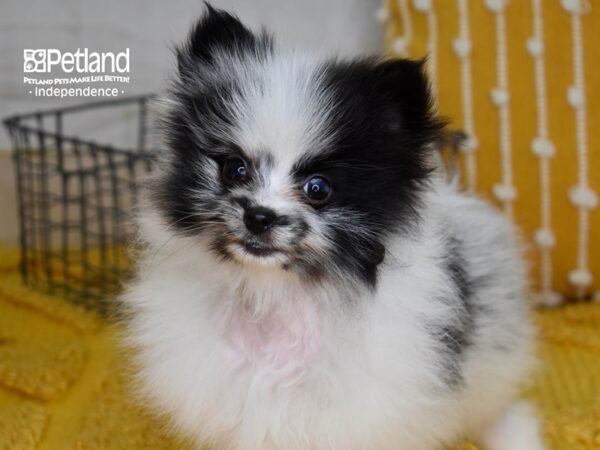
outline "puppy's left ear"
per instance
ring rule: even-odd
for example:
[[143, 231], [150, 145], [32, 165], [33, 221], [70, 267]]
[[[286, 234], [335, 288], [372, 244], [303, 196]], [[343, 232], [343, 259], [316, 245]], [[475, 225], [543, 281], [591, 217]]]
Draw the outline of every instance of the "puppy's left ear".
[[238, 18], [227, 12], [213, 8], [210, 4], [206, 3], [205, 13], [192, 29], [185, 44], [177, 48], [177, 58], [180, 75], [197, 74], [199, 69], [214, 63], [215, 57], [219, 54], [226, 56], [251, 57], [262, 57], [272, 50], [272, 38], [264, 32], [256, 35], [240, 22]]
[[420, 135], [423, 140], [435, 140], [443, 128], [445, 123], [437, 117], [434, 108], [434, 104], [428, 79], [425, 73], [425, 60], [396, 59], [383, 61], [375, 67], [375, 82], [378, 90], [384, 94], [386, 98], [392, 101], [399, 116], [396, 124], [390, 123], [390, 127], [397, 127], [403, 131], [407, 131], [415, 135]]

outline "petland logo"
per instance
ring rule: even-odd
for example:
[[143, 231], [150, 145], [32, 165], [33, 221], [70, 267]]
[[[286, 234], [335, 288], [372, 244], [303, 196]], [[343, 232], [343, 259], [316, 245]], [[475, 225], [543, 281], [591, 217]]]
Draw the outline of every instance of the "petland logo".
[[90, 52], [88, 48], [81, 49], [79, 48], [74, 52], [63, 52], [57, 49], [24, 49], [24, 73], [52, 73], [53, 69], [59, 68], [65, 73], [70, 73], [74, 72], [87, 74], [104, 73], [129, 73], [130, 65], [130, 49], [128, 48], [121, 52], [115, 54], [115, 52]]
[[23, 82], [29, 89], [29, 93], [37, 97], [115, 97], [125, 93], [124, 86], [130, 83], [130, 48], [118, 53], [114, 52], [99, 52], [91, 51], [87, 48], [79, 48], [74, 52], [66, 52], [56, 49], [24, 49], [24, 71]]

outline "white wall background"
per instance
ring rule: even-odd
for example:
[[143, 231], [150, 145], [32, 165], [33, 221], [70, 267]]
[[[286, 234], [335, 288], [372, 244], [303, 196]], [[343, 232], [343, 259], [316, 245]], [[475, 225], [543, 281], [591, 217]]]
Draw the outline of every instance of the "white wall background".
[[[31, 89], [23, 84], [23, 48], [56, 48], [67, 52], [86, 47], [96, 51], [120, 51], [128, 46], [131, 50], [131, 84], [125, 88], [127, 95], [154, 92], [161, 88], [174, 67], [173, 46], [184, 38], [192, 23], [203, 11], [203, 3], [199, 0], [48, 0], [42, 1], [0, 0], [0, 118], [17, 113], [74, 103], [90, 101], [84, 98], [63, 100], [35, 97], [27, 92]], [[231, 10], [254, 29], [263, 25], [272, 30], [281, 44], [310, 49], [331, 50], [345, 52], [376, 53], [381, 49], [382, 37], [380, 24], [373, 18], [380, 0], [212, 0], [214, 7]], [[5, 132], [0, 132], [0, 149], [6, 149], [9, 144]]]

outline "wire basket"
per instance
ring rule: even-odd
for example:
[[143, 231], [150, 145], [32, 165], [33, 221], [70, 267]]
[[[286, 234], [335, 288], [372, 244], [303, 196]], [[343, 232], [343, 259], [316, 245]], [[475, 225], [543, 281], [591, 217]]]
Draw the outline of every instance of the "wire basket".
[[[106, 310], [110, 299], [117, 292], [130, 264], [127, 245], [132, 233], [130, 215], [136, 200], [138, 183], [151, 168], [151, 158], [148, 150], [149, 96], [107, 101], [9, 117], [4, 122], [12, 141], [16, 180], [20, 235], [20, 270], [24, 283], [52, 294], [57, 294], [94, 309]], [[106, 136], [112, 136], [118, 143], [108, 145]], [[99, 144], [95, 136], [103, 140], [104, 144]], [[87, 132], [91, 137], [81, 138]]]

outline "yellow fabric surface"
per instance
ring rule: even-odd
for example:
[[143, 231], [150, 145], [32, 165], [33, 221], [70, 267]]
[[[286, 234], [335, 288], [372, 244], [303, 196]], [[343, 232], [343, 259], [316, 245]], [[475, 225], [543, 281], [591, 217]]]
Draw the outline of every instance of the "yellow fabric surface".
[[[554, 143], [556, 154], [550, 161], [550, 175], [552, 208], [551, 225], [557, 243], [552, 253], [553, 279], [554, 289], [570, 296], [576, 291], [569, 283], [567, 274], [577, 266], [578, 224], [578, 210], [569, 200], [567, 191], [578, 182], [575, 113], [567, 101], [567, 90], [573, 83], [571, 17], [558, 0], [542, 1], [547, 89], [549, 139]], [[540, 224], [540, 174], [538, 158], [532, 151], [531, 144], [537, 132], [536, 98], [534, 60], [528, 52], [525, 42], [533, 35], [532, 0], [510, 0], [505, 8], [510, 118], [512, 151], [512, 165], [517, 196], [514, 205], [514, 218], [530, 239]], [[468, 4], [471, 51], [474, 128], [479, 144], [475, 154], [477, 175], [476, 190], [494, 200], [491, 186], [501, 181], [501, 161], [499, 145], [498, 110], [491, 100], [490, 90], [496, 86], [496, 36], [494, 15], [486, 8], [484, 0], [470, 0]], [[461, 95], [461, 63], [453, 49], [453, 40], [459, 36], [459, 19], [458, 0], [431, 0], [437, 19], [437, 81], [441, 114], [449, 118], [452, 128], [464, 128]], [[583, 36], [587, 120], [589, 185], [600, 196], [600, 22], [600, 1], [586, 0], [588, 7], [581, 17]], [[412, 34], [407, 52], [410, 57], [420, 58], [428, 54], [429, 25], [426, 16], [415, 8], [416, 1], [407, 0]], [[587, 292], [600, 291], [600, 208], [591, 209], [589, 227], [589, 269], [595, 280]], [[393, 40], [405, 34], [398, 0], [385, 0], [389, 14], [387, 21], [386, 46], [389, 53], [394, 56]], [[531, 255], [536, 273], [539, 269], [537, 251], [532, 241]], [[540, 276], [534, 272], [533, 279], [536, 283]]]
[[[168, 435], [162, 421], [152, 417], [132, 400], [133, 396], [127, 384], [116, 340], [117, 329], [91, 313], [56, 298], [42, 295], [23, 286], [16, 275], [16, 253], [0, 249], [0, 450], [56, 450], [159, 449], [182, 450], [191, 448], [190, 443]], [[600, 449], [600, 304], [579, 304], [536, 314], [541, 340], [542, 369], [527, 394], [537, 406], [543, 419], [544, 431], [551, 450]], [[466, 444], [461, 450], [475, 448]]]

